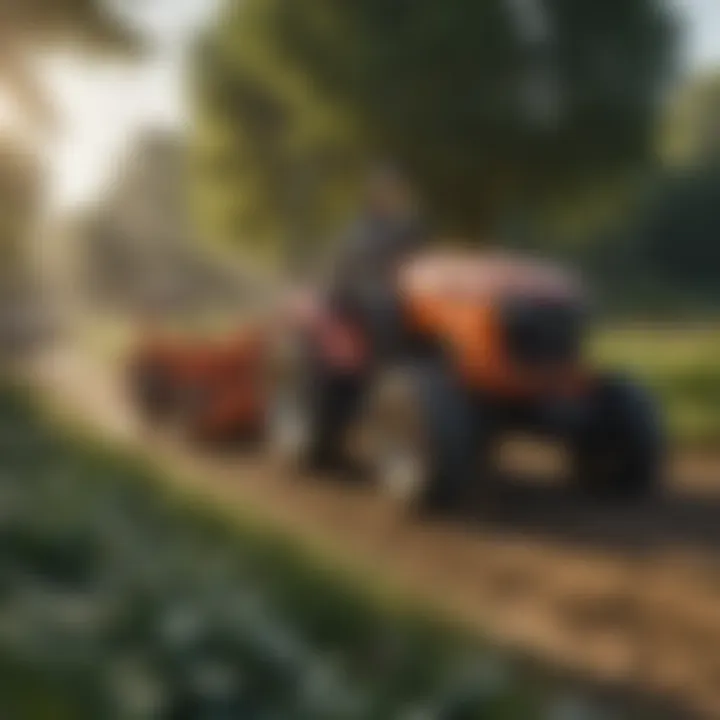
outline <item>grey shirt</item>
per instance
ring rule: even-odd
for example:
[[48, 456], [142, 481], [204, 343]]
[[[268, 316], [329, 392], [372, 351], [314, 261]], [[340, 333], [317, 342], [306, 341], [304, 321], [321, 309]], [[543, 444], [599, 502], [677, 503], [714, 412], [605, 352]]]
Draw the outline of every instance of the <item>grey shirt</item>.
[[426, 239], [425, 229], [417, 216], [392, 217], [368, 214], [358, 220], [350, 229], [341, 240], [334, 266], [331, 282], [334, 290], [344, 296], [362, 297], [377, 290], [387, 289], [391, 282], [393, 272], [404, 259], [424, 246]]

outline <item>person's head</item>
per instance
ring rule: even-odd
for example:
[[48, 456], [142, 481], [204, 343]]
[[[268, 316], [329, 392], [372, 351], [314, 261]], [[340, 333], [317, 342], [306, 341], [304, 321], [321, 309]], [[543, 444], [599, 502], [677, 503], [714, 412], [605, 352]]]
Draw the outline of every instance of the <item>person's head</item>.
[[412, 213], [416, 208], [416, 201], [410, 185], [405, 177], [395, 167], [388, 165], [378, 165], [370, 172], [367, 184], [367, 203], [372, 211], [382, 215], [404, 215]]

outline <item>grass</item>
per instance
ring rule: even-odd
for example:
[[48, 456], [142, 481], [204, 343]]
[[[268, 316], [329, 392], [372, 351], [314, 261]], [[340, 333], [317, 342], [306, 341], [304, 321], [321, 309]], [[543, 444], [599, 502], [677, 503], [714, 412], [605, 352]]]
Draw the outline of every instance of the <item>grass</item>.
[[710, 327], [627, 326], [606, 329], [598, 333], [593, 350], [594, 355], [602, 365], [625, 368], [645, 382], [660, 398], [674, 439], [681, 445], [720, 448], [720, 328]]
[[22, 392], [0, 388], [0, 601], [0, 694], [3, 716], [20, 720], [117, 718], [121, 719], [228, 718], [323, 720], [483, 719], [524, 720], [549, 717], [548, 710], [571, 689], [591, 700], [591, 690], [504, 654], [418, 610], [388, 606], [327, 566], [314, 562], [290, 541], [265, 529], [245, 527], [174, 491], [145, 460], [62, 433], [35, 409]]

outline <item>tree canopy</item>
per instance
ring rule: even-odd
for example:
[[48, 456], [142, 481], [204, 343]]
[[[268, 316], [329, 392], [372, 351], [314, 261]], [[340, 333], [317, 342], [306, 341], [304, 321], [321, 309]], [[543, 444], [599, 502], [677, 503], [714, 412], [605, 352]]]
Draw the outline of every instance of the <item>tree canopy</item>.
[[704, 73], [692, 78], [678, 89], [672, 99], [662, 128], [661, 143], [661, 155], [668, 167], [698, 166], [720, 163], [720, 73], [714, 72]]
[[[0, 0], [0, 88], [15, 98], [30, 127], [43, 131], [53, 128], [56, 118], [51, 99], [42, 84], [32, 60], [37, 51], [62, 46], [78, 49], [127, 52], [137, 47], [133, 33], [114, 16], [102, 0]], [[7, 133], [0, 140], [0, 286], [17, 281], [26, 270], [27, 238], [38, 216], [42, 199], [43, 168], [36, 148]]]
[[342, 207], [341, 199], [330, 200], [323, 189], [334, 188], [337, 196], [352, 187], [364, 158], [392, 158], [410, 173], [430, 211], [445, 231], [483, 236], [501, 216], [522, 207], [536, 212], [559, 203], [570, 207], [579, 192], [616, 179], [651, 156], [654, 116], [674, 65], [674, 26], [664, 3], [653, 0], [484, 0], [365, 0], [351, 3], [334, 0], [246, 0], [232, 4], [224, 19], [199, 47], [198, 97], [201, 113], [199, 159], [206, 176], [200, 206], [224, 234], [256, 238], [276, 236], [302, 216], [293, 203], [306, 207], [306, 216], [337, 217], [326, 206]]
[[59, 45], [69, 45], [86, 50], [112, 50], [126, 52], [137, 46], [136, 38], [126, 25], [120, 22], [109, 3], [100, 0], [0, 0], [0, 85], [5, 86], [17, 98], [30, 121], [45, 127], [54, 120], [53, 108], [34, 71], [29, 57], [33, 51]]
[[599, 266], [605, 266], [609, 275], [616, 277], [621, 294], [636, 295], [639, 286], [645, 287], [650, 305], [673, 306], [678, 309], [695, 308], [716, 313], [720, 305], [720, 242], [720, 214], [720, 77], [715, 73], [703, 74], [691, 78], [674, 93], [669, 104], [660, 139], [661, 166], [649, 180], [644, 198], [618, 233], [602, 239], [592, 251]]

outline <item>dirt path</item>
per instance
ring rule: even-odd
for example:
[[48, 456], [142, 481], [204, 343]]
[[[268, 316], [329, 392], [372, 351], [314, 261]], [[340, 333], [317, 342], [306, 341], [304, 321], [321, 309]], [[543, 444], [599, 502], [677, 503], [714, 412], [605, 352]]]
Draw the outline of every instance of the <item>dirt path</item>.
[[151, 448], [160, 460], [182, 470], [183, 477], [226, 503], [234, 503], [312, 543], [328, 548], [345, 563], [362, 572], [372, 572], [402, 592], [415, 595], [478, 629], [495, 641], [524, 649], [561, 666], [572, 666], [600, 678], [629, 680], [650, 693], [663, 692], [703, 711], [709, 718], [720, 716], [720, 462], [680, 460], [669, 497], [643, 510], [591, 507], [552, 487], [506, 486], [473, 511], [464, 524], [428, 526], [403, 521], [369, 489], [329, 482], [299, 482], [280, 477], [255, 457], [212, 458], [188, 451], [170, 438], [146, 438], [125, 403], [116, 375], [86, 354], [60, 350], [37, 365], [35, 376], [61, 405], [114, 439]]

